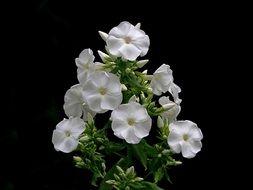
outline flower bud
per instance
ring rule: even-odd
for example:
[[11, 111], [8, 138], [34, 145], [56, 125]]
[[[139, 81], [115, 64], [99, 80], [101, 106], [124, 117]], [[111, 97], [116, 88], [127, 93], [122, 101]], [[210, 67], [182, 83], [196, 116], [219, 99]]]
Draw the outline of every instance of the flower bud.
[[110, 56], [99, 50], [98, 49], [98, 53], [100, 57], [103, 62], [107, 61], [111, 61], [111, 60]]
[[121, 84], [122, 91], [127, 91], [127, 86], [126, 88], [125, 84]]
[[137, 23], [135, 26], [135, 28], [140, 29], [141, 25], [141, 23]]
[[137, 68], [141, 68], [147, 63], [148, 63], [149, 60], [141, 60], [139, 61], [135, 64], [139, 67]]
[[168, 103], [161, 106], [165, 109], [165, 111], [172, 109], [176, 104], [173, 102]]
[[163, 119], [159, 116], [158, 115], [157, 122], [157, 126], [160, 128], [164, 127], [164, 123]]
[[107, 37], [108, 39], [108, 34], [104, 32], [100, 31], [99, 30], [99, 34], [104, 41], [106, 41]]

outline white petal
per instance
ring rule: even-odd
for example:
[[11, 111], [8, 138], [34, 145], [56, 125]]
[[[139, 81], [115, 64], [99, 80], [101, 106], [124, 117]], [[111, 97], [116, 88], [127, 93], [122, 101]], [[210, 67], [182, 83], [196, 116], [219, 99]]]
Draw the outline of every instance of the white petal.
[[125, 37], [129, 32], [130, 29], [132, 25], [129, 22], [125, 21], [123, 22], [121, 22], [118, 26], [113, 28], [109, 33], [109, 37], [111, 35], [116, 37], [119, 38]]
[[108, 73], [102, 71], [100, 72], [96, 72], [91, 75], [89, 79], [98, 87], [106, 87], [106, 85], [109, 81], [110, 77], [109, 79], [110, 75], [109, 77]]
[[169, 98], [169, 96], [165, 97], [167, 96], [163, 96], [159, 98], [159, 103], [160, 105], [164, 105], [172, 102]]
[[69, 119], [65, 119], [65, 118], [57, 124], [56, 127], [57, 130], [62, 131], [68, 130], [72, 127], [69, 125]]
[[105, 95], [102, 100], [101, 103], [101, 108], [105, 110], [113, 110], [119, 106], [122, 101], [122, 94], [120, 94], [116, 96], [110, 95]]
[[195, 154], [199, 152], [201, 150], [202, 146], [202, 145], [201, 141], [189, 141], [189, 144], [190, 142], [192, 152], [196, 153]]
[[91, 49], [85, 49], [79, 54], [79, 58], [81, 62], [86, 63], [92, 63], [94, 61], [94, 57], [95, 58]]
[[85, 128], [85, 124], [83, 120], [77, 117], [73, 118], [70, 118], [69, 120], [69, 124], [71, 127], [70, 132], [71, 130], [71, 136], [76, 137], [74, 138], [78, 138], [81, 133], [84, 132]]
[[182, 153], [183, 157], [187, 158], [191, 158], [195, 157], [196, 154], [193, 152], [191, 146], [189, 142], [185, 141], [181, 141], [180, 145], [181, 143]]
[[180, 153], [181, 149], [180, 144], [181, 139], [182, 141], [182, 136], [180, 134], [176, 133], [177, 132], [173, 130], [169, 133], [168, 140], [168, 144], [172, 150], [176, 153]]
[[95, 95], [90, 95], [86, 97], [86, 100], [88, 105], [91, 110], [97, 113], [104, 113], [105, 111], [105, 110], [101, 108], [101, 96], [97, 94], [93, 94]]
[[178, 95], [181, 91], [180, 87], [178, 86], [174, 83], [172, 83], [169, 88], [169, 91], [173, 97], [175, 103], [180, 104], [182, 100], [180, 98], [179, 100], [179, 95]]
[[132, 41], [137, 41], [145, 36], [145, 33], [141, 30], [137, 29], [133, 26], [131, 26], [127, 35], [128, 38], [129, 36]]
[[184, 134], [188, 134], [189, 130], [189, 123], [186, 119], [186, 121], [175, 121], [172, 123], [170, 123], [169, 128], [170, 126], [170, 130], [175, 130], [175, 131], [183, 136]]
[[165, 64], [163, 64], [154, 72], [157, 73], [169, 73], [167, 74], [172, 75], [172, 70], [171, 70], [169, 65]]
[[126, 104], [123, 104], [121, 105], [115, 110], [111, 113], [111, 119], [113, 120], [117, 120], [126, 121], [129, 116], [128, 117], [128, 112], [126, 112], [127, 106]]
[[140, 142], [141, 138], [139, 138], [136, 136], [133, 128], [128, 128], [130, 129], [125, 132], [127, 133], [122, 133], [122, 135], [126, 141], [127, 143], [134, 144], [138, 144]]
[[57, 151], [61, 151], [65, 153], [67, 153], [71, 152], [77, 148], [78, 144], [78, 140], [74, 139], [76, 138], [70, 137], [65, 137], [65, 134], [62, 132], [55, 130], [54, 130], [53, 134], [52, 141], [54, 145], [54, 147]]
[[115, 56], [119, 56], [121, 55], [119, 51], [119, 50], [125, 43], [123, 39], [121, 38], [117, 38], [113, 36], [109, 36], [107, 40], [107, 47], [110, 53]]
[[122, 46], [121, 47], [119, 50], [120, 54], [121, 52], [122, 57], [128, 60], [132, 60], [130, 61], [136, 60], [136, 58], [140, 55], [141, 51], [142, 50], [140, 50], [135, 46], [132, 44], [126, 44]]
[[128, 113], [129, 117], [134, 118], [135, 118], [136, 122], [146, 121], [146, 120], [150, 118], [150, 117], [147, 112], [147, 111], [143, 106], [136, 102], [130, 102], [126, 105], [128, 106], [125, 108]]
[[147, 54], [149, 48], [150, 42], [150, 40], [148, 36], [146, 34], [145, 36], [137, 38], [137, 39], [132, 42], [137, 48], [141, 50], [141, 54], [139, 55], [143, 56]]
[[109, 79], [105, 85], [105, 86], [108, 90], [110, 94], [121, 94], [122, 87], [118, 77], [115, 75], [111, 73], [107, 73], [109, 78]]
[[190, 121], [189, 122], [189, 130], [188, 135], [189, 135], [191, 139], [195, 140], [199, 140], [198, 141], [202, 139], [203, 137], [203, 135], [201, 131], [197, 126], [196, 124]]
[[83, 87], [83, 89], [82, 94], [84, 99], [86, 100], [86, 97], [94, 95], [98, 95], [99, 94], [99, 90], [97, 84], [95, 84], [94, 80], [89, 80]]
[[148, 136], [151, 129], [152, 121], [150, 117], [148, 120], [147, 118], [147, 120], [143, 122], [137, 123], [136, 124], [134, 128], [135, 135], [139, 138], [142, 138]]
[[63, 107], [64, 107], [65, 114], [69, 117], [71, 116], [76, 117], [81, 117], [82, 113], [82, 105], [84, 102], [81, 91], [82, 91], [82, 86], [79, 84], [71, 87], [66, 93], [64, 97], [64, 102], [65, 102]]
[[123, 134], [126, 129], [127, 131], [129, 127], [127, 123], [124, 121], [116, 119], [115, 118], [112, 122], [112, 129], [114, 132], [115, 133], [120, 133], [122, 132]]

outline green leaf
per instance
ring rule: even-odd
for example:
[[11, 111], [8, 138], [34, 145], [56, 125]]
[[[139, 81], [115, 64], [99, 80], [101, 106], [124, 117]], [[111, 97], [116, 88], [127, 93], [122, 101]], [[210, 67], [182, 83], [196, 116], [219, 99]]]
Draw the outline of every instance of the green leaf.
[[132, 145], [132, 149], [134, 153], [134, 155], [138, 160], [139, 158], [139, 160], [144, 167], [146, 171], [147, 167], [147, 154], [144, 147], [145, 147], [145, 144], [142, 142], [138, 143], [140, 144], [136, 144]]
[[165, 190], [159, 187], [155, 184], [150, 182], [145, 182], [147, 181], [140, 183], [145, 186], [143, 189], [144, 190], [148, 190], [146, 189], [151, 190]]

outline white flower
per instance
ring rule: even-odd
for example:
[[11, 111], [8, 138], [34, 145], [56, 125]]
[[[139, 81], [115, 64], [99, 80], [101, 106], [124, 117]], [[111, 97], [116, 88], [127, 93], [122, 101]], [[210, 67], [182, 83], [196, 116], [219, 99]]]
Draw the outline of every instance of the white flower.
[[90, 75], [89, 80], [84, 84], [83, 89], [83, 96], [90, 109], [95, 112], [99, 113], [103, 113], [109, 110], [113, 110], [119, 106], [122, 101], [121, 82], [120, 84], [119, 78], [115, 75], [111, 73], [104, 72], [100, 71], [102, 72], [96, 72]]
[[186, 120], [184, 121], [176, 121], [170, 124], [170, 133], [168, 137], [168, 143], [170, 147], [175, 153], [179, 153], [182, 152], [183, 157], [187, 158], [191, 158], [195, 157], [196, 153], [197, 153], [201, 150], [202, 146], [201, 139], [202, 141], [203, 136], [201, 131], [197, 126], [196, 124], [190, 121]]
[[162, 96], [163, 97], [159, 98], [159, 104], [163, 106], [166, 105], [174, 104], [174, 106], [170, 109], [169, 110], [162, 113], [161, 116], [168, 119], [170, 123], [176, 120], [177, 117], [181, 110], [181, 106], [177, 104], [176, 104], [172, 101], [169, 99], [169, 95], [168, 97]]
[[151, 128], [152, 121], [146, 110], [143, 106], [136, 102], [131, 101], [127, 104], [123, 104], [113, 111], [111, 115], [112, 125], [112, 129], [117, 137], [124, 139], [129, 143], [131, 144], [135, 144], [139, 143], [142, 138], [148, 136], [149, 132]]
[[62, 120], [61, 122], [57, 124], [56, 129], [53, 131], [52, 142], [54, 144], [54, 148], [58, 151], [63, 151], [61, 152], [67, 153], [71, 152], [77, 148], [78, 144], [78, 139], [81, 133], [84, 132], [85, 128], [85, 124], [83, 120], [77, 117], [70, 117], [72, 118]]
[[90, 73], [94, 72], [95, 70], [94, 58], [95, 58], [91, 49], [85, 49], [80, 53], [79, 58], [76, 58], [76, 64], [78, 68], [77, 71], [77, 77], [80, 83], [82, 83], [82, 84], [86, 82], [88, 77]]
[[169, 91], [173, 97], [175, 103], [180, 104], [182, 100], [178, 98], [180, 97], [178, 95], [181, 91], [181, 90], [179, 86], [178, 86], [174, 83], [172, 83], [169, 88]]
[[166, 92], [170, 89], [169, 88], [173, 81], [172, 70], [171, 70], [169, 65], [163, 64], [154, 72], [154, 73], [150, 84], [154, 94], [157, 95], [161, 95], [161, 94]]
[[140, 30], [138, 26], [136, 27], [131, 24], [130, 23], [125, 21], [126, 22], [122, 22], [116, 27], [112, 28], [108, 35], [106, 39], [107, 47], [110, 53], [115, 56], [119, 57], [123, 57], [125, 59], [133, 61], [134, 59], [135, 61], [138, 56], [143, 56], [147, 53], [150, 43], [149, 37], [147, 36], [143, 30]]
[[83, 115], [84, 122], [85, 121], [87, 121], [87, 114], [90, 113], [94, 118], [95, 114], [96, 113], [89, 109], [88, 105], [85, 103], [82, 94], [82, 88], [81, 84], [77, 84], [77, 85], [72, 86], [66, 93], [64, 97], [64, 102], [65, 102], [63, 107], [66, 115], [69, 117], [80, 117]]

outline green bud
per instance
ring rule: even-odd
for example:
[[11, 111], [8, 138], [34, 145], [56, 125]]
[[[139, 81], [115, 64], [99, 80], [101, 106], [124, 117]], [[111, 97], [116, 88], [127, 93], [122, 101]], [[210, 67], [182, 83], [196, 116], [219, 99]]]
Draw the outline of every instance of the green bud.
[[135, 180], [137, 182], [143, 181], [144, 179], [140, 177], [136, 177]]
[[87, 115], [87, 119], [88, 125], [92, 126], [94, 123], [94, 121], [92, 116], [89, 112]]
[[116, 167], [119, 172], [120, 173], [124, 173], [124, 171], [121, 167], [117, 165]]
[[77, 162], [83, 162], [82, 158], [78, 156], [73, 156], [74, 161]]
[[81, 143], [82, 142], [86, 142], [90, 139], [88, 135], [85, 135], [83, 136], [79, 139]]
[[134, 176], [135, 174], [134, 166], [129, 167], [126, 171], [126, 176]]
[[120, 181], [120, 177], [116, 174], [113, 174], [115, 179], [118, 181]]
[[157, 126], [160, 128], [164, 127], [164, 123], [163, 119], [159, 116], [158, 115], [157, 122]]
[[106, 183], [112, 185], [114, 185], [118, 183], [114, 180], [107, 180]]

